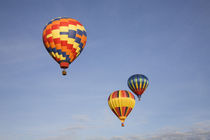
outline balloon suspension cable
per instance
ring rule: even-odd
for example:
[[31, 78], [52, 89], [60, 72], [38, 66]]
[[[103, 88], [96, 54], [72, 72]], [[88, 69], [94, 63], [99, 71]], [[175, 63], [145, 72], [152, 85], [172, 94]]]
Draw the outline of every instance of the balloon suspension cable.
[[63, 69], [62, 74], [63, 75], [67, 75], [67, 71], [66, 73], [65, 69]]
[[121, 123], [121, 126], [124, 127], [125, 126], [124, 123]]

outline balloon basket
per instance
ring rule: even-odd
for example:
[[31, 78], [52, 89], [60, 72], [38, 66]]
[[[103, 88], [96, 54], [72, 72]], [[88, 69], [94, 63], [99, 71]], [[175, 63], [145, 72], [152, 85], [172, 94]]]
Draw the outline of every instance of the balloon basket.
[[121, 123], [121, 126], [124, 127], [125, 126], [124, 123]]
[[64, 69], [62, 72], [62, 75], [67, 75], [67, 73]]
[[138, 101], [142, 100], [141, 99], [141, 95], [136, 96], [138, 97]]

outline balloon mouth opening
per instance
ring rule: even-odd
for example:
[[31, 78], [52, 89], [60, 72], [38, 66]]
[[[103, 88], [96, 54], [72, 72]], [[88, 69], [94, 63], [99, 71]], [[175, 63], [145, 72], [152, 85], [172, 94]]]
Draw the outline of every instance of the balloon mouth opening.
[[65, 69], [69, 67], [69, 63], [67, 62], [61, 62], [60, 65], [61, 68]]

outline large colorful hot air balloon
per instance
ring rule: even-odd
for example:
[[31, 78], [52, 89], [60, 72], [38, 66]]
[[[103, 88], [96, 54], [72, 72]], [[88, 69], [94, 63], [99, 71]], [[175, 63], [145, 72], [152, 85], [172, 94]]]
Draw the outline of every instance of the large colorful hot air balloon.
[[116, 91], [110, 94], [110, 95], [108, 99], [108, 103], [110, 108], [117, 117], [119, 118], [122, 123], [122, 127], [124, 126], [124, 122], [126, 118], [132, 110], [134, 108], [135, 104], [135, 99], [134, 95], [130, 92], [125, 90], [119, 90], [117, 91]]
[[50, 21], [45, 27], [43, 31], [43, 42], [46, 48], [49, 53], [54, 59], [56, 61], [59, 63], [61, 68], [64, 69], [62, 73], [64, 74], [62, 75], [66, 75], [66, 73], [65, 69], [69, 67], [69, 63], [70, 65], [79, 55], [82, 51], [85, 46], [87, 38], [87, 37], [85, 29], [81, 23], [74, 19], [70, 18], [63, 17], [59, 17]]
[[134, 74], [136, 75], [132, 75], [128, 80], [127, 83], [129, 88], [137, 95], [139, 100], [140, 100], [141, 96], [148, 86], [149, 82], [148, 78], [144, 75], [140, 74]]

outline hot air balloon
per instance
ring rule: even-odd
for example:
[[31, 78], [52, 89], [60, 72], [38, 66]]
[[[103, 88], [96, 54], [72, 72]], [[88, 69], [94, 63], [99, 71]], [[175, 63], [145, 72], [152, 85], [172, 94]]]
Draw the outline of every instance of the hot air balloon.
[[135, 105], [135, 99], [134, 95], [130, 92], [125, 90], [120, 90], [116, 91], [110, 94], [110, 95], [108, 99], [108, 103], [110, 108], [115, 115], [119, 118], [122, 123], [122, 127], [124, 127], [124, 122], [127, 117], [134, 107]]
[[140, 74], [134, 74], [136, 75], [132, 75], [128, 80], [127, 83], [129, 88], [137, 95], [139, 100], [140, 100], [141, 96], [144, 92], [148, 86], [149, 82], [148, 78], [144, 75]]
[[54, 59], [54, 60], [60, 64], [60, 66], [63, 70], [62, 74], [66, 76], [66, 72], [65, 69], [67, 69], [72, 62], [77, 58], [82, 51], [85, 46], [87, 38], [86, 31], [82, 24], [76, 20], [71, 18], [63, 17], [59, 17], [50, 21], [45, 27], [43, 31], [43, 42], [48, 52]]

